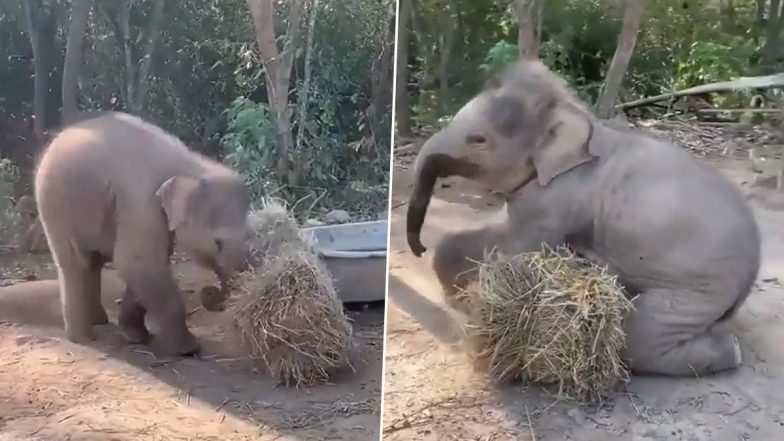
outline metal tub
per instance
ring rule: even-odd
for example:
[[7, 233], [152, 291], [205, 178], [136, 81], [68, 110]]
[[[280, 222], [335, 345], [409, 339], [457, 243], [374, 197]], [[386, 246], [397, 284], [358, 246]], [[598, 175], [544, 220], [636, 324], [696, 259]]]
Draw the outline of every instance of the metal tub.
[[343, 302], [375, 302], [385, 300], [386, 282], [388, 221], [365, 222], [302, 228], [303, 233], [310, 235], [317, 247], [321, 256], [332, 274], [337, 292]]

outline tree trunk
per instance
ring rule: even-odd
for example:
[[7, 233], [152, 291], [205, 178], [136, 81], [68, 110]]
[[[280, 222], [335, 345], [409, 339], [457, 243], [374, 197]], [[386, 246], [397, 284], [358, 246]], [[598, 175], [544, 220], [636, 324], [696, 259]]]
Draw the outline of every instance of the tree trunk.
[[757, 27], [762, 28], [765, 20], [764, 16], [765, 10], [765, 6], [767, 2], [766, 0], [756, 0], [756, 6], [755, 23]]
[[132, 102], [131, 111], [134, 113], [139, 113], [143, 110], [149, 87], [149, 83], [148, 79], [152, 63], [153, 53], [156, 45], [163, 13], [164, 0], [155, 0], [152, 13], [146, 33], [146, 38], [144, 51], [137, 74], [137, 81], [135, 89], [135, 96]]
[[134, 86], [136, 81], [135, 66], [133, 59], [130, 30], [130, 18], [133, 0], [124, 0], [120, 6], [119, 21], [119, 27], [121, 34], [123, 59], [125, 67], [125, 85], [124, 96], [125, 104], [129, 109], [135, 107], [133, 101], [136, 95]]
[[28, 33], [32, 47], [34, 70], [33, 132], [35, 138], [39, 145], [44, 142], [44, 134], [46, 130], [46, 106], [48, 91], [48, 82], [47, 80], [49, 72], [47, 58], [42, 44], [41, 27], [41, 6], [39, 0], [25, 0], [24, 7]]
[[755, 20], [751, 30], [752, 31], [751, 36], [756, 46], [757, 44], [758, 46], [760, 37], [764, 33], [765, 13], [765, 6], [767, 2], [766, 0], [756, 0], [755, 15]]
[[408, 89], [409, 71], [408, 67], [409, 55], [409, 21], [412, 17], [411, 0], [399, 0], [397, 18], [398, 27], [397, 31], [396, 48], [397, 52], [396, 59], [396, 80], [395, 117], [398, 132], [401, 136], [410, 137], [412, 134], [411, 130], [412, 126]]
[[254, 23], [256, 37], [262, 61], [266, 74], [265, 82], [269, 100], [276, 120], [277, 137], [276, 141], [277, 171], [280, 179], [285, 183], [289, 182], [289, 155], [292, 145], [292, 138], [290, 117], [288, 109], [288, 97], [291, 69], [296, 49], [296, 45], [300, 35], [300, 24], [303, 8], [303, 0], [296, 0], [292, 3], [288, 18], [287, 36], [282, 52], [278, 51], [274, 26], [274, 9], [272, 0], [246, 0]]
[[642, 22], [644, 11], [644, 0], [626, 0], [625, 10], [621, 32], [617, 44], [616, 50], [606, 75], [606, 79], [597, 103], [597, 115], [601, 118], [610, 118], [614, 111], [614, 104], [617, 98], [636, 43], [637, 34]]
[[539, 19], [540, 14], [537, 10], [541, 11], [542, 4], [537, 9], [537, 0], [517, 0], [516, 11], [519, 29], [518, 34], [518, 46], [522, 57], [526, 59], [539, 59]]
[[737, 14], [735, 9], [734, 0], [719, 0], [720, 18], [720, 25], [724, 31], [730, 33], [734, 33], [737, 29]]
[[[303, 83], [299, 92], [298, 101], [297, 134], [295, 148], [293, 154], [298, 156], [302, 150], [303, 141], [307, 135], [306, 124], [308, 104], [312, 74], [312, 58], [316, 20], [320, 4], [320, 0], [314, 0], [310, 14], [307, 33]], [[302, 161], [294, 161], [293, 181], [299, 184], [302, 176]]]
[[391, 19], [387, 20], [382, 24], [383, 28], [377, 32], [378, 38], [376, 46], [377, 47], [371, 67], [371, 93], [372, 97], [371, 112], [371, 127], [373, 130], [374, 141], [378, 141], [377, 137], [381, 131], [382, 121], [387, 109], [391, 96], [392, 86], [392, 82], [390, 77], [393, 72], [394, 55], [393, 42], [395, 19], [395, 15], [394, 4], [391, 4], [388, 17]]
[[439, 40], [439, 51], [440, 59], [438, 67], [438, 72], [440, 95], [440, 103], [442, 112], [446, 111], [449, 94], [449, 63], [451, 59], [451, 53], [456, 25], [456, 17], [451, 6], [448, 3], [444, 5], [444, 9]]
[[770, 5], [765, 36], [767, 37], [763, 49], [763, 64], [771, 64], [776, 62], [779, 54], [779, 48], [781, 25], [781, 0], [771, 0]]
[[68, 124], [74, 121], [78, 113], [78, 76], [82, 60], [82, 43], [86, 28], [90, 7], [90, 0], [73, 0], [67, 39], [62, 82], [62, 114], [64, 124]]

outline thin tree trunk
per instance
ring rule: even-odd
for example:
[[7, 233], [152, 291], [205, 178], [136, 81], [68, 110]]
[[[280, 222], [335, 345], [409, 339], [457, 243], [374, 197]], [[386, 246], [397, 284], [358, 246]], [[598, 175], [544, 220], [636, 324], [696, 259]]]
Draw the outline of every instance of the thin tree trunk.
[[[423, 36], [424, 35], [423, 30], [422, 19], [419, 13], [422, 13], [418, 8], [417, 0], [406, 0], [410, 2], [409, 9], [410, 7], [410, 14], [409, 18], [411, 23], [410, 35], [410, 39], [413, 39], [415, 42], [414, 46], [417, 47]], [[402, 11], [402, 5], [401, 8]]]
[[764, 32], [764, 24], [765, 20], [764, 16], [765, 10], [766, 0], [756, 0], [755, 15], [755, 20], [751, 30], [752, 31], [751, 36], [756, 46], [759, 42], [760, 37]]
[[734, 32], [737, 28], [737, 16], [734, 3], [734, 0], [719, 0], [720, 16], [720, 24], [723, 30], [730, 33]]
[[396, 80], [395, 117], [398, 132], [402, 136], [409, 137], [412, 133], [411, 131], [412, 125], [408, 91], [409, 71], [408, 65], [409, 59], [409, 22], [412, 17], [411, 0], [399, 0], [398, 4], [397, 21], [397, 31], [396, 48], [397, 52], [396, 59]]
[[765, 6], [767, 2], [766, 0], [756, 0], [756, 12], [755, 16], [756, 18], [755, 23], [757, 27], [762, 28], [764, 23]]
[[136, 93], [131, 110], [135, 113], [139, 113], [143, 110], [150, 84], [148, 80], [149, 75], [152, 64], [153, 53], [156, 45], [163, 13], [164, 3], [165, 0], [155, 0], [152, 13], [146, 33], [146, 38], [144, 52], [142, 57], [137, 75]]
[[454, 35], [456, 24], [456, 17], [453, 13], [452, 7], [448, 3], [444, 5], [445, 9], [439, 39], [439, 51], [440, 59], [438, 67], [438, 71], [440, 95], [441, 110], [446, 112], [446, 105], [449, 95], [449, 64], [451, 57], [451, 52], [453, 44]]
[[246, 0], [253, 19], [256, 37], [262, 61], [266, 74], [266, 86], [270, 103], [275, 115], [277, 135], [276, 145], [277, 165], [277, 171], [280, 179], [284, 182], [289, 182], [289, 155], [292, 145], [292, 138], [290, 117], [288, 109], [288, 97], [291, 69], [300, 32], [300, 23], [304, 4], [304, 0], [297, 0], [292, 3], [289, 13], [286, 39], [282, 52], [278, 51], [274, 29], [274, 9], [272, 0]]
[[132, 51], [130, 29], [130, 16], [134, 0], [124, 0], [120, 7], [119, 28], [121, 29], [122, 45], [122, 49], [125, 68], [125, 84], [124, 97], [126, 106], [130, 109], [135, 107], [134, 99], [136, 95], [135, 90], [136, 77]]
[[[304, 139], [307, 135], [306, 124], [308, 104], [312, 71], [312, 55], [314, 43], [315, 25], [320, 4], [320, 0], [314, 0], [309, 19], [306, 43], [306, 49], [304, 67], [304, 77], [302, 87], [299, 92], [298, 103], [298, 111], [297, 134], [294, 154], [297, 155], [301, 152]], [[302, 161], [295, 161], [295, 168], [293, 180], [297, 183], [301, 180], [302, 174]]]
[[39, 0], [25, 0], [24, 7], [28, 33], [32, 47], [34, 70], [33, 135], [38, 143], [44, 142], [44, 134], [46, 130], [46, 104], [48, 92], [48, 65], [41, 41], [41, 6]]
[[85, 32], [91, 4], [89, 0], [73, 0], [67, 40], [62, 82], [62, 110], [63, 122], [66, 124], [72, 123], [77, 116], [78, 110], [78, 78], [80, 67], [82, 63], [82, 44]]
[[779, 51], [781, 24], [781, 0], [771, 0], [766, 31], [766, 40], [763, 49], [763, 63], [768, 64], [774, 63], [779, 55]]
[[374, 140], [376, 140], [376, 135], [380, 133], [380, 128], [391, 94], [392, 85], [390, 79], [390, 75], [393, 74], [394, 52], [393, 46], [395, 17], [394, 4], [391, 4], [388, 17], [392, 19], [383, 22], [384, 29], [378, 32], [377, 50], [373, 61], [371, 70], [372, 74], [371, 83], [372, 104], [371, 107], [372, 112], [371, 119], [374, 136]]
[[539, 20], [541, 13], [541, 5], [537, 8], [538, 0], [517, 0], [516, 11], [519, 29], [518, 34], [518, 46], [522, 57], [526, 59], [539, 59]]
[[644, 0], [626, 0], [623, 23], [616, 50], [606, 75], [606, 79], [597, 103], [597, 115], [601, 118], [610, 118], [614, 111], [614, 104], [618, 96], [625, 74], [634, 51], [638, 31], [641, 25], [644, 13]]

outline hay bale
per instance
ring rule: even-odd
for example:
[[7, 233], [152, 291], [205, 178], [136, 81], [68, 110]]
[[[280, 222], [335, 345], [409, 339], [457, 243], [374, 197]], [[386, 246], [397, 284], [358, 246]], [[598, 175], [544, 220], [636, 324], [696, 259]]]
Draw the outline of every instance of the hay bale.
[[239, 275], [229, 282], [231, 293], [227, 301], [227, 308], [232, 320], [234, 332], [227, 333], [232, 338], [237, 339], [249, 358], [260, 363], [278, 382], [288, 385], [312, 385], [328, 381], [331, 374], [347, 365], [352, 343], [352, 328], [335, 290], [331, 276], [311, 245], [302, 238], [295, 221], [279, 203], [267, 201], [251, 221], [257, 233], [257, 240], [253, 249], [255, 268]]
[[616, 277], [608, 274], [606, 267], [597, 266], [565, 247], [554, 249], [543, 247], [542, 251], [507, 257], [495, 253], [480, 264], [478, 290], [467, 297], [468, 318], [466, 330], [477, 364], [486, 366], [492, 378], [498, 381], [520, 379], [524, 381], [558, 385], [560, 395], [583, 400], [600, 400], [606, 397], [618, 383], [628, 381], [628, 369], [621, 357], [625, 342], [624, 320], [632, 306]]
[[250, 245], [252, 254], [259, 257], [277, 252], [284, 246], [310, 251], [315, 253], [314, 244], [308, 241], [306, 236], [302, 235], [296, 220], [290, 214], [283, 204], [274, 199], [262, 200], [262, 209], [249, 213], [249, 224], [255, 235]]

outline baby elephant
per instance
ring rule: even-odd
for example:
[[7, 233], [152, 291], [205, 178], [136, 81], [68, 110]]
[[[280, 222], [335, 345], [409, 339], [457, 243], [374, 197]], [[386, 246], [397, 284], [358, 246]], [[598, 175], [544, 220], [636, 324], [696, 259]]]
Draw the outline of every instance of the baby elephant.
[[143, 320], [148, 311], [160, 328], [156, 349], [163, 355], [184, 355], [197, 353], [201, 347], [186, 326], [184, 309], [169, 265], [174, 240], [200, 264], [215, 271], [222, 280], [244, 267], [248, 234], [246, 223], [249, 201], [242, 177], [226, 167], [190, 150], [179, 140], [155, 126], [128, 114], [111, 112], [70, 125], [56, 136], [42, 155], [35, 174], [35, 197], [41, 222], [57, 268], [67, 337], [72, 341], [84, 343], [95, 339], [93, 325], [108, 323], [107, 315], [101, 303], [101, 268], [110, 260], [126, 285], [119, 316], [119, 327], [131, 343], [147, 343], [151, 338]]
[[459, 110], [450, 123], [425, 143], [415, 162], [416, 179], [407, 214], [408, 246], [419, 257], [426, 251], [419, 237], [437, 178], [460, 175], [504, 194], [507, 202], [495, 221], [474, 229], [448, 234], [433, 252], [434, 269], [450, 295], [477, 278], [476, 263], [487, 251], [495, 248], [508, 255], [566, 244], [592, 261], [609, 267], [634, 298], [635, 308], [626, 322], [627, 346], [625, 357], [634, 373], [682, 376], [703, 375], [736, 368], [742, 361], [739, 341], [726, 325], [750, 293], [760, 268], [760, 234], [753, 214], [739, 190], [719, 172], [696, 160], [691, 154], [671, 144], [631, 130], [618, 130], [595, 118], [558, 77], [539, 62], [521, 61], [506, 69], [488, 83], [486, 88]]

